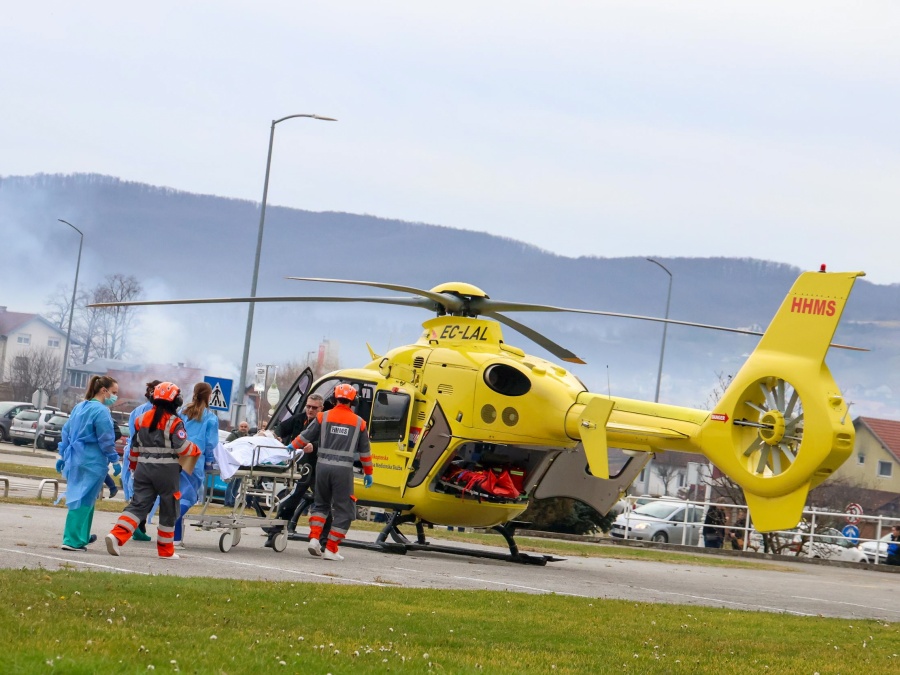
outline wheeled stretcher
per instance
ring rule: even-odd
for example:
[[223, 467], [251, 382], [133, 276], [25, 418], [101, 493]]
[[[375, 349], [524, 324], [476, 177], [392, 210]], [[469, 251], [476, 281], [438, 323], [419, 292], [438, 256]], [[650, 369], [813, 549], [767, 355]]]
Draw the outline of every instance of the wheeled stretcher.
[[[245, 527], [260, 527], [271, 533], [277, 530], [272, 542], [272, 549], [277, 552], [284, 552], [288, 541], [287, 520], [276, 516], [283, 497], [289, 494], [295, 483], [302, 480], [308, 480], [311, 469], [310, 464], [300, 461], [303, 455], [294, 456], [272, 439], [267, 443], [255, 443], [252, 448], [246, 448], [236, 469], [234, 462], [223, 455], [218, 468], [207, 472], [201, 511], [196, 514], [188, 514], [184, 516], [185, 523], [204, 531], [223, 530], [219, 540], [219, 551], [226, 552], [240, 543], [242, 531]], [[210, 481], [209, 476], [221, 475], [223, 479], [242, 479], [230, 515], [209, 514], [209, 509], [212, 503], [214, 479]], [[273, 455], [282, 461], [272, 463]], [[221, 455], [217, 448], [217, 459]]]

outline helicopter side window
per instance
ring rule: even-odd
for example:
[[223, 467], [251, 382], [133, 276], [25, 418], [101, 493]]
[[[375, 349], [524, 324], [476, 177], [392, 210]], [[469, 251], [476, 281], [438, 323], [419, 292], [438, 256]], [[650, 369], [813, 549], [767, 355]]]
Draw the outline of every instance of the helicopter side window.
[[411, 401], [408, 394], [383, 391], [378, 391], [372, 405], [372, 412], [369, 427], [369, 435], [372, 442], [389, 441], [400, 441], [406, 436], [408, 413]]
[[336, 404], [334, 396], [334, 390], [337, 385], [343, 382], [351, 384], [357, 391], [357, 396], [350, 408], [363, 419], [368, 419], [372, 404], [372, 399], [374, 394], [375, 384], [368, 382], [357, 382], [339, 378], [330, 378], [320, 382], [311, 392], [318, 394], [323, 397], [325, 411], [332, 409]]

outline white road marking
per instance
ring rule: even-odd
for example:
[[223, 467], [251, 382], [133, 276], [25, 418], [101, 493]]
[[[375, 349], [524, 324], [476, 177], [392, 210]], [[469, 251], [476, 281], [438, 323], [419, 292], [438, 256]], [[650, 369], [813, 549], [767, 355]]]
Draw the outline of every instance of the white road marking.
[[256, 568], [283, 572], [333, 581], [345, 581], [351, 583], [381, 587], [387, 585], [382, 583], [364, 581], [343, 577], [337, 577], [329, 575], [306, 572], [297, 570], [289, 569], [225, 559], [216, 557], [198, 556], [194, 555], [189, 557], [214, 561], [219, 564], [223, 563]]
[[896, 614], [900, 614], [900, 610], [876, 607], [869, 605], [860, 604], [841, 601], [834, 601], [815, 597], [797, 596], [790, 596], [796, 599], [810, 600], [829, 603], [830, 604], [837, 604], [868, 609], [872, 609]]
[[107, 569], [119, 572], [148, 575], [151, 573], [133, 570], [83, 561], [75, 559], [68, 559], [49, 555], [39, 554], [13, 549], [0, 548], [0, 551], [2, 551], [51, 560]]
[[753, 608], [802, 616], [818, 616], [818, 614], [807, 613], [783, 608], [732, 601], [711, 597], [680, 593], [633, 586], [631, 587], [650, 592], [689, 598], [737, 606]]
[[563, 592], [521, 585], [506, 583], [508, 582], [499, 582], [476, 578], [468, 577], [456, 576], [452, 578], [463, 580], [474, 581], [480, 583], [493, 584], [507, 587], [535, 591], [550, 594], [587, 598], [592, 598], [593, 596]]
[[[745, 603], [724, 600], [717, 598], [686, 594], [641, 587], [633, 586], [631, 587], [650, 593], [660, 593], [706, 601], [746, 607], [752, 607], [771, 611], [775, 611], [804, 616], [816, 616], [816, 614], [810, 614], [777, 607], [773, 607], [758, 605], [752, 605]], [[455, 576], [456, 579], [499, 585], [507, 587], [535, 591], [544, 593], [586, 598], [593, 598], [593, 596], [555, 591], [547, 589], [525, 586], [470, 577]]]
[[393, 566], [392, 568], [396, 570], [404, 571], [419, 574], [417, 573], [421, 573], [421, 570], [416, 570], [412, 569]]

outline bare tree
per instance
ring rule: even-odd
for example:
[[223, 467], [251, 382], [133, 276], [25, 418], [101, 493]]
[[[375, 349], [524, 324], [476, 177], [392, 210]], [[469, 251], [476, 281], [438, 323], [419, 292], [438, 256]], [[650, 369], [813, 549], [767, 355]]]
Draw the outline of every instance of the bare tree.
[[35, 391], [39, 389], [43, 390], [49, 394], [57, 390], [61, 371], [61, 359], [55, 350], [45, 347], [41, 349], [33, 349], [27, 354], [15, 357], [7, 367], [8, 374], [6, 379], [11, 383], [15, 400], [25, 401], [30, 400]]
[[315, 356], [318, 352], [314, 350], [306, 352], [306, 358], [302, 361], [295, 360], [279, 365], [277, 370], [276, 383], [282, 396], [307, 367], [312, 370], [314, 381], [326, 373], [340, 368], [338, 356], [334, 355], [329, 358], [324, 359], [321, 365]]
[[61, 329], [67, 325], [71, 302], [71, 290], [67, 291], [64, 285], [59, 284], [55, 292], [46, 299], [45, 304], [51, 309], [43, 315], [56, 326]]
[[[97, 286], [79, 292], [76, 297], [70, 346], [70, 363], [86, 364], [91, 358], [102, 357], [120, 360], [127, 356], [130, 333], [136, 317], [136, 307], [91, 308], [87, 305], [102, 302], [120, 302], [138, 299], [144, 290], [135, 277], [116, 273], [105, 277]], [[70, 295], [62, 287], [45, 302], [50, 308], [48, 315], [50, 320], [61, 328], [67, 323], [70, 309]]]
[[674, 465], [657, 462], [654, 467], [663, 485], [665, 495], [670, 495], [670, 483], [678, 477], [680, 467], [674, 466]]
[[[127, 350], [129, 334], [135, 320], [136, 308], [132, 307], [112, 307], [103, 309], [100, 318], [100, 330], [98, 335], [99, 351], [105, 358], [120, 359], [127, 355]], [[95, 289], [99, 302], [125, 302], [139, 298], [143, 291], [142, 286], [134, 276], [128, 276], [119, 273], [106, 276], [103, 282]]]

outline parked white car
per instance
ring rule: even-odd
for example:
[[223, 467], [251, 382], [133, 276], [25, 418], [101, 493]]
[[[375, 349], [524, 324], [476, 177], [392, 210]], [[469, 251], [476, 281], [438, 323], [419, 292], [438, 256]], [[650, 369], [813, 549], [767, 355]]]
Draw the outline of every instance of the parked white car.
[[857, 563], [862, 562], [869, 562], [866, 553], [857, 545], [847, 538], [839, 531], [833, 528], [826, 528], [817, 532], [812, 542], [812, 551], [810, 555], [810, 542], [807, 535], [803, 536], [805, 540], [802, 546], [800, 556]]
[[875, 563], [876, 553], [877, 551], [878, 564], [885, 564], [887, 557], [887, 548], [890, 542], [891, 533], [889, 532], [876, 541], [867, 541], [861, 544], [860, 548], [866, 557], [866, 562]]

